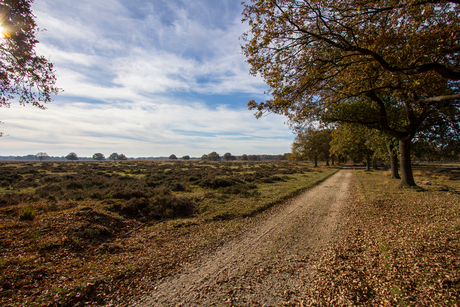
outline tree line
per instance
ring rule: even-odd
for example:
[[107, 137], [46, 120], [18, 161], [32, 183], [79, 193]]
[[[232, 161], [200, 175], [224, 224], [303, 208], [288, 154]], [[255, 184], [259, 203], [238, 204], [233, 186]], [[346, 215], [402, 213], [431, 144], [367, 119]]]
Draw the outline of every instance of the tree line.
[[[375, 168], [380, 164], [385, 163], [390, 165], [391, 177], [396, 178], [400, 178], [399, 173], [399, 150], [397, 140], [376, 129], [370, 129], [366, 127], [347, 123], [342, 124], [329, 127], [310, 126], [299, 130], [292, 145], [292, 149], [289, 158], [295, 160], [313, 160], [316, 168], [318, 165], [318, 160], [324, 160], [327, 166], [335, 161], [345, 162], [351, 159], [355, 162], [359, 162], [364, 161], [369, 171], [371, 166]], [[411, 158], [421, 161], [450, 160], [460, 160], [460, 139], [449, 139], [448, 141], [440, 139], [435, 142], [426, 139], [423, 133], [419, 133], [412, 144]]]
[[[91, 160], [98, 161], [112, 160], [113, 161], [124, 161], [129, 159], [144, 160], [164, 160], [168, 159], [173, 161], [179, 159], [175, 154], [172, 154], [168, 157], [148, 157], [128, 158], [125, 154], [111, 153], [107, 159], [103, 153], [96, 153], [91, 157], [79, 157], [74, 151], [65, 156], [50, 156], [45, 152], [40, 152], [34, 155], [18, 156], [0, 156], [0, 160], [28, 160], [26, 161], [35, 160], [43, 161], [46, 160], [60, 161], [64, 160], [75, 161], [87, 161]], [[193, 158], [188, 155], [184, 155], [180, 159], [186, 161], [193, 159], [198, 159], [202, 161], [245, 161], [264, 161], [287, 160], [289, 154], [286, 153], [282, 155], [269, 155], [265, 154], [257, 155], [250, 155], [244, 154], [239, 156], [235, 156], [230, 153], [225, 153], [222, 157], [216, 151], [202, 155], [201, 158]]]

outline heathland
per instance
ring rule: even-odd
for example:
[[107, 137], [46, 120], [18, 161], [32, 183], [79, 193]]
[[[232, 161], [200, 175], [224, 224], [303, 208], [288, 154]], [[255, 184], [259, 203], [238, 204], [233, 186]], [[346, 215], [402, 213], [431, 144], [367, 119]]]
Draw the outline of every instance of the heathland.
[[[159, 280], [178, 274], [186, 267], [231, 242], [240, 240], [268, 218], [267, 212], [281, 212], [287, 208], [289, 199], [318, 184], [337, 172], [337, 167], [313, 168], [309, 162], [231, 162], [227, 163], [125, 161], [121, 162], [79, 162], [1, 163], [0, 168], [0, 304], [7, 306], [44, 306], [123, 305], [153, 290]], [[302, 291], [280, 294], [286, 304], [323, 305], [410, 305], [419, 302], [426, 305], [454, 305], [459, 300], [460, 286], [460, 169], [458, 164], [438, 164], [414, 165], [414, 174], [418, 187], [404, 187], [382, 170], [365, 171], [357, 166], [352, 172], [349, 196], [341, 213], [340, 230], [325, 248], [313, 257], [306, 257], [298, 264], [308, 265], [310, 278]], [[257, 282], [272, 273], [282, 271], [285, 267], [281, 261], [278, 266], [256, 271]], [[238, 304], [233, 299], [242, 291], [255, 291], [236, 287], [228, 290], [229, 301], [219, 303], [230, 306]], [[287, 274], [298, 274], [298, 270], [286, 270]], [[300, 233], [302, 221], [298, 220], [296, 226]]]
[[0, 233], [1, 305], [74, 305], [87, 302], [98, 304], [120, 300], [127, 296], [135, 296], [142, 288], [142, 280], [151, 282], [174, 272], [184, 263], [197, 258], [201, 253], [218, 245], [229, 236], [236, 234], [248, 218], [282, 201], [323, 180], [335, 172], [336, 168], [312, 169], [310, 164], [285, 162], [271, 163], [225, 163], [125, 161], [121, 162], [73, 162], [5, 163], [0, 164]]

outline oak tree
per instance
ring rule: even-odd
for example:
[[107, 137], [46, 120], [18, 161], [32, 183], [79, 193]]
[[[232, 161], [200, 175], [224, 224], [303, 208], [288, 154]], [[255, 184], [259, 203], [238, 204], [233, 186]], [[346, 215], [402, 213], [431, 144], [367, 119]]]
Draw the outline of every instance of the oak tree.
[[228, 152], [224, 154], [223, 157], [227, 162], [232, 160], [232, 154]]
[[388, 156], [385, 139], [385, 136], [378, 131], [373, 129], [369, 129], [363, 126], [347, 124], [342, 124], [335, 129], [332, 133], [332, 139], [330, 143], [331, 147], [330, 152], [339, 155], [348, 157], [355, 161], [365, 160], [366, 162], [367, 170], [370, 170], [372, 161], [375, 167], [377, 161], [387, 160]]
[[78, 160], [78, 157], [76, 153], [74, 152], [69, 153], [66, 157], [65, 155], [65, 159], [72, 161]]
[[210, 153], [207, 156], [209, 160], [214, 161], [220, 161], [221, 159], [220, 155], [216, 152], [214, 151]]
[[249, 108], [257, 111], [256, 116], [262, 116], [265, 111], [286, 115], [293, 126], [314, 120], [354, 123], [380, 130], [399, 141], [402, 184], [415, 185], [410, 162], [410, 145], [414, 136], [432, 123], [443, 123], [439, 120], [449, 114], [458, 113], [460, 106], [460, 8], [459, 1], [433, 0], [317, 0], [313, 1], [283, 0], [253, 1], [244, 8], [244, 20], [249, 22], [250, 31], [243, 36], [246, 44], [242, 47], [251, 67], [251, 73], [261, 75], [270, 87], [271, 98], [264, 102], [249, 101]]
[[113, 160], [114, 161], [119, 159], [119, 157], [118, 153], [113, 153], [111, 154], [110, 154], [108, 158], [109, 160]]
[[316, 168], [318, 165], [318, 159], [326, 160], [326, 165], [329, 165], [330, 153], [330, 143], [332, 139], [331, 131], [328, 129], [319, 129], [312, 127], [308, 127], [299, 132], [296, 137], [292, 145], [292, 151], [293, 157], [297, 157], [299, 159], [313, 159]]
[[92, 156], [93, 160], [101, 161], [106, 159], [105, 158], [104, 154], [100, 153], [96, 153]]
[[45, 160], [50, 156], [45, 152], [40, 152], [36, 154], [35, 157], [37, 159], [41, 162], [41, 161]]

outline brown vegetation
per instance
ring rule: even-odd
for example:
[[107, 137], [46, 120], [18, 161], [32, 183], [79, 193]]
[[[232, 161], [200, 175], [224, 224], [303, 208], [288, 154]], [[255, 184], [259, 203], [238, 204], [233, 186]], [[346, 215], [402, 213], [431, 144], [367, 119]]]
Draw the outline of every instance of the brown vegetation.
[[398, 182], [385, 176], [383, 171], [366, 172], [359, 170], [355, 172], [356, 178], [355, 202], [350, 205], [346, 230], [341, 238], [323, 257], [317, 267], [317, 272], [313, 284], [306, 289], [307, 305], [318, 306], [456, 306], [460, 299], [460, 169], [458, 164], [416, 165], [414, 173], [418, 187], [412, 188], [398, 186]]
[[237, 232], [247, 223], [247, 218], [326, 178], [337, 170], [328, 168], [312, 171], [306, 163], [273, 162], [269, 163], [208, 163], [174, 162], [164, 163], [137, 161], [126, 162], [28, 163], [1, 163], [0, 171], [0, 304], [4, 306], [70, 306], [108, 304], [119, 304], [152, 286], [152, 281], [170, 274]]

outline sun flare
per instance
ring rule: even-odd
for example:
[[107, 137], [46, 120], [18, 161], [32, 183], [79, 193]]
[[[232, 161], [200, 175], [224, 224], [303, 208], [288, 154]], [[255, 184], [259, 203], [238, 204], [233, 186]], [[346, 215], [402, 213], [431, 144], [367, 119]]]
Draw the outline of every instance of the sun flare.
[[9, 37], [10, 35], [10, 34], [3, 25], [0, 25], [0, 32], [3, 36], [4, 37]]

